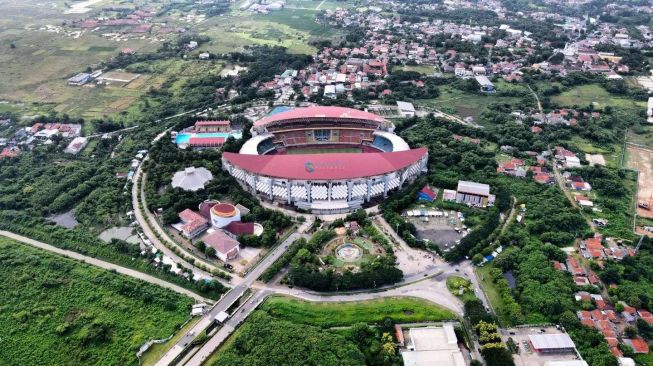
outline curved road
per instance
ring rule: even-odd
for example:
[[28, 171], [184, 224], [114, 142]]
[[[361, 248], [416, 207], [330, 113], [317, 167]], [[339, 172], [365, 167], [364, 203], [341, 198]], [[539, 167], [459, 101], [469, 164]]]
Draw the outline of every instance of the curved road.
[[97, 267], [112, 271], [156, 285], [166, 288], [183, 295], [191, 297], [200, 302], [214, 303], [214, 300], [203, 297], [189, 290], [177, 285], [141, 272], [98, 259], [80, 254], [76, 252], [55, 247], [46, 243], [34, 240], [24, 236], [5, 231], [0, 230], [0, 235], [28, 245], [54, 253], [59, 255], [78, 260]]
[[[147, 156], [139, 166], [133, 178], [132, 193], [132, 206], [135, 217], [145, 235], [152, 244], [165, 255], [171, 258], [174, 262], [192, 270], [194, 276], [198, 276], [206, 278], [213, 278], [221, 282], [224, 286], [231, 287], [229, 283], [223, 279], [214, 276], [208, 272], [200, 269], [175, 253], [159, 240], [150, 227], [149, 221], [161, 237], [168, 238], [168, 234], [161, 229], [155, 219], [147, 209], [143, 189], [145, 176], [141, 169], [143, 164], [148, 158]], [[144, 217], [139, 207], [139, 193], [141, 196], [144, 209], [148, 218]], [[213, 266], [197, 258], [195, 260], [212, 268]], [[138, 189], [138, 181], [142, 174], [144, 179], [140, 181], [141, 190]], [[231, 275], [236, 281], [239, 277]]]

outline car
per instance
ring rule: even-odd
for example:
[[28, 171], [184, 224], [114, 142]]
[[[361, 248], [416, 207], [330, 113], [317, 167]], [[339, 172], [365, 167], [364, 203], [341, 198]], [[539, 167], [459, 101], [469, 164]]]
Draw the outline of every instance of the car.
[[460, 269], [458, 268], [455, 269], [456, 272], [460, 272]]
[[516, 333], [511, 331], [510, 333], [509, 331], [509, 335], [516, 335]]

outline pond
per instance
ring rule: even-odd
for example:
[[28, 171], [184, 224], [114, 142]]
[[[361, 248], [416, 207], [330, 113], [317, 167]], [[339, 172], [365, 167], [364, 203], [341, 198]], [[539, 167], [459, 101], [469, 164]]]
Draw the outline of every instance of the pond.
[[109, 242], [113, 239], [117, 239], [121, 240], [126, 241], [133, 244], [139, 244], [140, 242], [138, 236], [133, 234], [133, 227], [114, 227], [104, 230], [98, 237], [105, 242]]
[[80, 224], [76, 219], [74, 215], [74, 209], [69, 210], [69, 211], [47, 217], [47, 220], [53, 222], [57, 225], [66, 228], [70, 229], [74, 228]]

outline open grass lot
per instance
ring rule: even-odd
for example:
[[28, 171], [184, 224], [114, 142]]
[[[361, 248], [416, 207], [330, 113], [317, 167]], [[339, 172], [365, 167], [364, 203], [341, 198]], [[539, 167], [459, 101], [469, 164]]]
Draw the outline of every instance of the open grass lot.
[[432, 65], [406, 65], [402, 66], [396, 68], [404, 71], [412, 71], [420, 73], [425, 75], [429, 75], [433, 74], [437, 70], [436, 66]]
[[[253, 45], [259, 45], [282, 46], [288, 48], [290, 53], [305, 54], [314, 54], [317, 50], [308, 44], [312, 36], [308, 30], [295, 28], [287, 24], [275, 22], [267, 17], [250, 15], [246, 17], [213, 18], [206, 21], [200, 27], [201, 33], [208, 35], [212, 40], [200, 49], [214, 53], [224, 53], [241, 50], [244, 46]], [[300, 23], [314, 24], [313, 18], [303, 10], [283, 10], [283, 12], [293, 11], [298, 13], [297, 18]]]
[[646, 108], [646, 101], [636, 101], [632, 99], [621, 98], [607, 92], [604, 88], [597, 84], [589, 84], [585, 85], [577, 86], [571, 89], [551, 98], [553, 102], [561, 106], [571, 107], [578, 106], [582, 107], [591, 104], [598, 108], [603, 108], [606, 106], [631, 107], [640, 108]]
[[[67, 79], [73, 75], [82, 71], [118, 54], [122, 48], [126, 47], [145, 52], [155, 49], [158, 45], [152, 44], [145, 40], [131, 40], [119, 43], [105, 39], [95, 34], [86, 33], [77, 39], [65, 35], [49, 33], [35, 27], [28, 30], [20, 29], [7, 29], [0, 32], [0, 62], [2, 66], [0, 77], [0, 100], [25, 103], [29, 108], [22, 108], [19, 112], [29, 114], [34, 109], [44, 114], [52, 110], [68, 114], [75, 117], [92, 118], [100, 117], [122, 111], [147, 89], [143, 88], [123, 88], [113, 87], [92, 89], [67, 86]], [[0, 14], [0, 22], [5, 17]], [[9, 44], [14, 44], [16, 48], [11, 48]], [[53, 20], [51, 24], [60, 24]]]
[[261, 305], [261, 309], [274, 317], [297, 323], [319, 326], [324, 328], [340, 326], [348, 326], [361, 322], [370, 324], [379, 322], [388, 317], [398, 322], [438, 321], [457, 318], [454, 314], [448, 310], [425, 300], [401, 297], [355, 302], [314, 303], [281, 296], [272, 296]]
[[575, 134], [568, 142], [572, 144], [581, 151], [578, 151], [583, 159], [585, 153], [594, 154], [601, 154], [604, 156], [607, 166], [614, 168], [619, 168], [621, 167], [623, 151], [623, 145], [615, 143], [605, 146], [599, 145]]
[[187, 318], [188, 308], [192, 300], [155, 286], [31, 248], [0, 237], [0, 338], [2, 342], [0, 349], [1, 364], [21, 365], [137, 365], [136, 350], [148, 340], [166, 338]]
[[653, 124], [646, 124], [638, 134], [630, 130], [628, 132], [627, 137], [627, 141], [630, 142], [648, 147], [649, 148], [653, 148]]
[[477, 275], [481, 283], [483, 291], [485, 292], [487, 298], [498, 317], [500, 324], [511, 324], [511, 320], [506, 319], [505, 304], [502, 299], [501, 296], [491, 278], [489, 274], [492, 267], [489, 263], [483, 266], [476, 268]]
[[[512, 105], [517, 105], [521, 104], [521, 98], [517, 97], [508, 97], [497, 94], [481, 94], [465, 92], [446, 85], [439, 88], [441, 93], [438, 98], [417, 100], [415, 102], [416, 105], [435, 108], [447, 113], [456, 114], [463, 118], [472, 116], [475, 120], [491, 103], [504, 103]], [[523, 89], [523, 86], [518, 86], [506, 83], [500, 80], [495, 83], [497, 90], [504, 90], [518, 88]], [[533, 101], [533, 107], [536, 102]]]

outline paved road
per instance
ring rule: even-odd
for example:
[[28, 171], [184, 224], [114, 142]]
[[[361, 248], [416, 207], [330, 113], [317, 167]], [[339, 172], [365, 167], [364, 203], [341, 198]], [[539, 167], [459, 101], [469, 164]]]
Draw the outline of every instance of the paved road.
[[192, 356], [184, 365], [187, 366], [201, 366], [213, 353], [237, 328], [269, 295], [274, 293], [270, 291], [264, 290], [262, 291], [258, 291], [244, 304], [243, 304], [231, 318], [225, 322], [221, 329], [208, 340], [199, 351]]
[[[138, 202], [139, 194], [144, 195], [143, 189], [139, 193], [137, 182], [139, 178], [143, 173], [141, 168], [143, 164], [142, 163], [138, 168], [134, 176], [134, 183], [132, 186], [132, 204], [133, 210], [136, 220], [139, 224], [145, 235], [155, 248], [162, 252], [165, 255], [171, 258], [174, 262], [192, 270], [194, 277], [213, 278], [215, 277], [208, 272], [198, 268], [175, 253], [159, 240], [147, 223], [147, 220], [154, 223], [152, 226], [158, 231], [160, 235], [168, 236], [166, 232], [161, 233], [161, 229], [156, 222], [155, 218], [150, 216], [146, 219], [139, 208]], [[214, 278], [216, 279], [226, 286], [230, 286], [228, 282], [220, 278]], [[147, 156], [143, 161], [143, 163], [149, 158]], [[146, 215], [151, 215], [146, 209]], [[145, 202], [143, 196], [143, 203], [145, 208]]]
[[203, 297], [193, 292], [182, 287], [144, 273], [108, 262], [95, 258], [83, 255], [76, 252], [63, 249], [10, 232], [0, 230], [0, 235], [30, 245], [34, 247], [52, 252], [57, 254], [84, 262], [88, 264], [108, 270], [112, 270], [118, 273], [128, 276], [153, 284], [164, 287], [181, 294], [191, 297], [200, 302], [213, 302], [213, 300]]
[[[297, 233], [293, 233], [258, 263], [259, 264], [245, 276], [242, 282], [233, 288], [222, 297], [184, 337], [174, 346], [157, 362], [156, 366], [166, 366], [171, 364], [182, 352], [188, 343], [198, 334], [212, 323], [214, 318], [221, 312], [226, 311], [236, 300], [242, 296], [245, 292], [271, 264], [275, 262], [285, 251], [288, 245], [302, 236]], [[220, 345], [216, 341], [212, 341], [213, 337], [190, 359], [191, 364], [200, 364], [216, 349], [210, 347], [213, 345]]]

